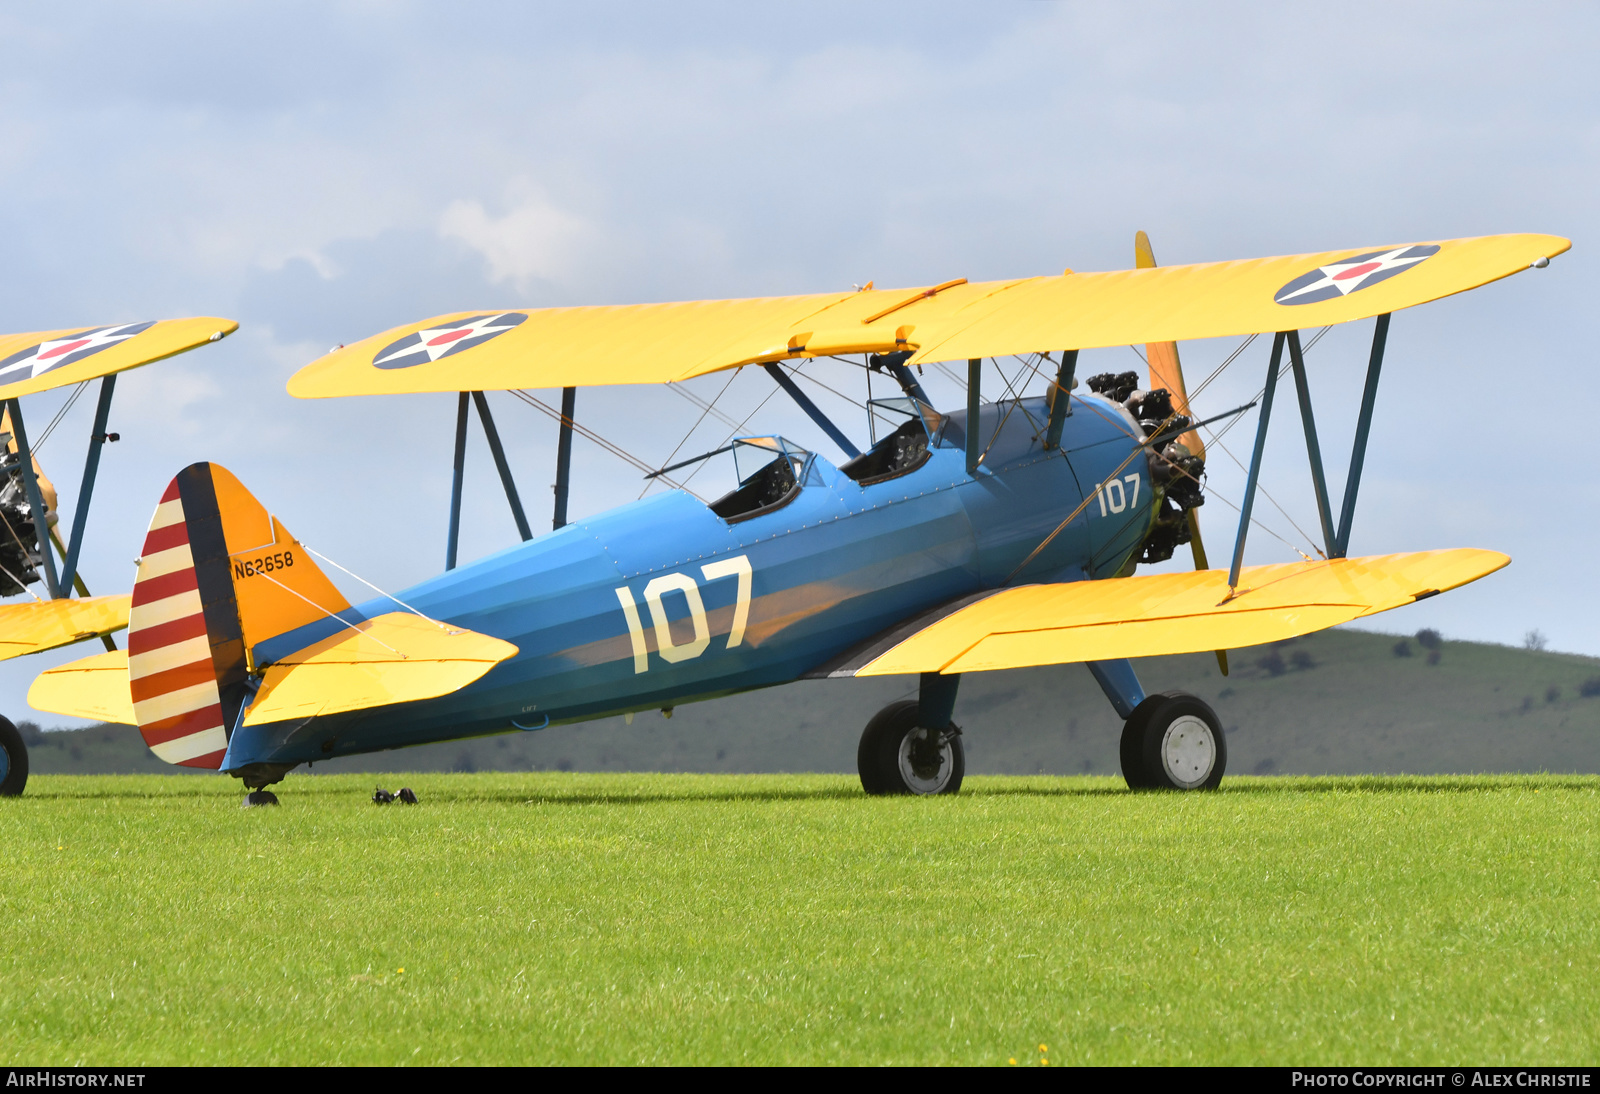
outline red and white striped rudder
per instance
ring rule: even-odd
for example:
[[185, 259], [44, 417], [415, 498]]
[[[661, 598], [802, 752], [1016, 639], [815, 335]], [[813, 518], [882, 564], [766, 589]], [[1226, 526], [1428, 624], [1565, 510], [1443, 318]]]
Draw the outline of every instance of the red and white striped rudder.
[[242, 633], [228, 569], [229, 561], [208, 464], [195, 464], [180, 472], [165, 491], [153, 517], [138, 564], [128, 630], [129, 675], [136, 718], [144, 741], [162, 760], [182, 766], [219, 769], [244, 695], [246, 674]]

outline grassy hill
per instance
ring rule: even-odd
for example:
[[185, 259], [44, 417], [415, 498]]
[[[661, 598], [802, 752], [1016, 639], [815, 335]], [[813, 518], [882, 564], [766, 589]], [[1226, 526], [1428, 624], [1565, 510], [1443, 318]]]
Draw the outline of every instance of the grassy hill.
[[[1225, 725], [1232, 774], [1600, 772], [1600, 659], [1472, 643], [1443, 641], [1435, 651], [1391, 635], [1339, 630], [1232, 654], [1233, 673], [1224, 680], [1210, 655], [1151, 658], [1137, 664], [1147, 690], [1188, 690], [1212, 703]], [[914, 677], [865, 680], [810, 681], [677, 708], [670, 721], [655, 712], [564, 727], [414, 748], [317, 764], [317, 772], [470, 771], [853, 772], [860, 729], [879, 706], [915, 691]], [[970, 675], [964, 679], [955, 719], [964, 727], [969, 771], [974, 774], [1115, 774], [1120, 722], [1084, 668], [1073, 665]], [[130, 727], [104, 726], [84, 730], [30, 734], [31, 768], [41, 774], [173, 772], [148, 752]]]

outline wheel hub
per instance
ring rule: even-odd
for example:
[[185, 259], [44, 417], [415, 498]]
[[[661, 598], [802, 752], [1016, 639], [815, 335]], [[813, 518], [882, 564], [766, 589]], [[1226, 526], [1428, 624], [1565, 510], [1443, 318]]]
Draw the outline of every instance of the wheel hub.
[[1181, 789], [1191, 789], [1203, 785], [1210, 775], [1216, 760], [1216, 745], [1211, 728], [1204, 720], [1194, 715], [1186, 714], [1174, 720], [1164, 733], [1160, 751], [1161, 760], [1167, 776]]
[[908, 788], [918, 794], [937, 794], [950, 779], [953, 771], [953, 749], [943, 733], [920, 728], [906, 734], [902, 739], [898, 751], [898, 766]]

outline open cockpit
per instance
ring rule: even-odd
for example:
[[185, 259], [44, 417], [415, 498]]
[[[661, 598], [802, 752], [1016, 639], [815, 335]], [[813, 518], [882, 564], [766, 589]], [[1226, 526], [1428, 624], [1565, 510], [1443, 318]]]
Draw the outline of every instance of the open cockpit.
[[739, 486], [710, 504], [709, 509], [730, 523], [736, 523], [779, 509], [793, 500], [799, 494], [812, 453], [781, 436], [738, 438], [731, 444]]
[[930, 447], [937, 442], [946, 419], [931, 407], [912, 397], [870, 400], [868, 409], [875, 419], [887, 413], [906, 417], [905, 421], [877, 442], [865, 453], [841, 465], [839, 469], [863, 487], [911, 473], [925, 464], [930, 457]]

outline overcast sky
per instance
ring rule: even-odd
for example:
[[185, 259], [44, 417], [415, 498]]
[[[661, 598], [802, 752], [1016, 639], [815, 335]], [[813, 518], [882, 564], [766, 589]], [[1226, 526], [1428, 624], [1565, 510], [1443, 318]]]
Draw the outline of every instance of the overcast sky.
[[[428, 577], [443, 565], [454, 398], [448, 395], [300, 402], [284, 393], [287, 377], [328, 348], [440, 311], [806, 292], [1130, 267], [1133, 232], [1145, 228], [1163, 265], [1507, 232], [1554, 232], [1575, 242], [1551, 267], [1395, 316], [1351, 553], [1476, 546], [1509, 552], [1513, 566], [1470, 587], [1373, 620], [1374, 628], [1516, 644], [1535, 627], [1557, 648], [1600, 655], [1597, 490], [1590, 464], [1595, 202], [1600, 143], [1595, 4], [984, 4], [274, 4], [13, 5], [0, 10], [8, 61], [0, 77], [0, 236], [6, 240], [0, 330], [20, 331], [203, 314], [237, 318], [242, 329], [224, 342], [122, 377], [82, 569], [93, 592], [126, 591], [151, 509], [174, 472], [201, 458], [227, 465], [306, 543], [390, 589]], [[1274, 417], [1264, 503], [1250, 561], [1293, 560], [1317, 522], [1293, 400]], [[648, 460], [664, 460], [699, 413], [677, 393], [658, 387], [581, 391], [578, 418]], [[1371, 324], [1333, 330], [1307, 358], [1335, 498], [1342, 486]], [[555, 425], [500, 394], [491, 398], [534, 523], [548, 528]], [[462, 557], [473, 558], [517, 540], [480, 433], [473, 432]], [[638, 472], [580, 439], [571, 512], [578, 518], [639, 496]], [[93, 391], [71, 411], [40, 454], [71, 512]], [[1227, 552], [1243, 471], [1213, 450], [1205, 525], [1214, 555]], [[1247, 400], [1264, 378], [1267, 344], [1255, 344], [1207, 390], [1198, 409], [1213, 413]], [[93, 651], [90, 646], [0, 664], [0, 710], [19, 720], [34, 673]], [[839, 453], [779, 395], [751, 421], [751, 431], [782, 431], [835, 460]], [[719, 403], [741, 419], [772, 393], [767, 377], [747, 371]], [[1184, 345], [1191, 384], [1223, 360], [1236, 342]], [[1088, 353], [1080, 371], [1141, 366], [1125, 348]], [[24, 402], [35, 435], [66, 399], [58, 391]], [[858, 410], [812, 389], [859, 441], [867, 432]], [[818, 377], [859, 399], [860, 372], [821, 365]], [[708, 421], [683, 452], [715, 448], [728, 427]], [[1246, 460], [1252, 420], [1226, 440]], [[960, 391], [936, 378], [929, 389], [953, 406]], [[727, 379], [713, 376], [691, 385], [709, 398]]]

